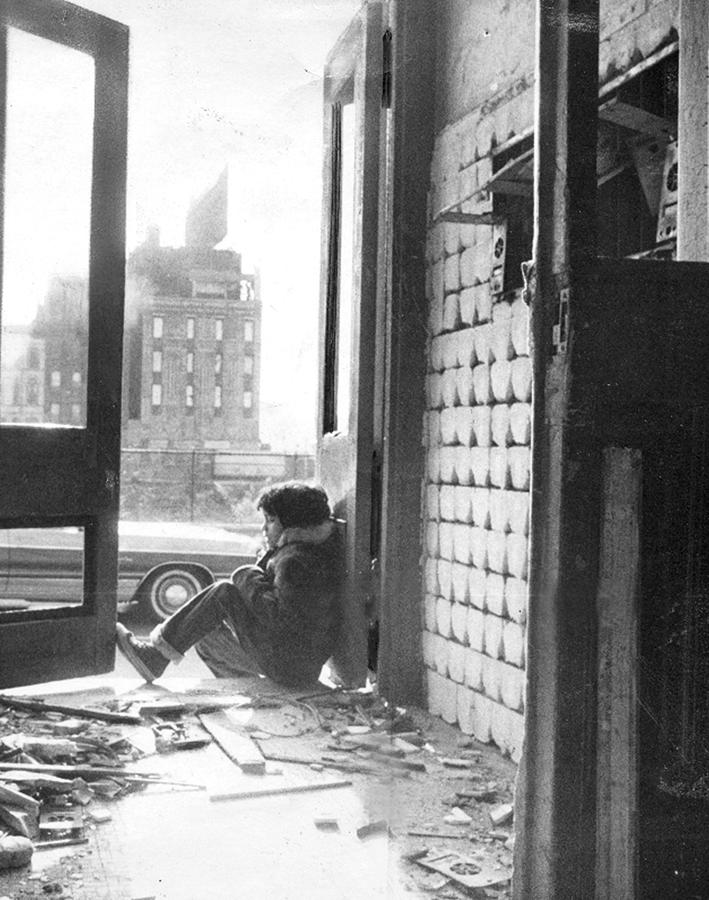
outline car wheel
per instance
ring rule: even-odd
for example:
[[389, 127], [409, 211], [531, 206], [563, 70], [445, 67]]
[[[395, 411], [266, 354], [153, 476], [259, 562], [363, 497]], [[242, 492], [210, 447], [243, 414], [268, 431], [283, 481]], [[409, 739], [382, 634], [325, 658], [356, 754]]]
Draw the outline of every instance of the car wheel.
[[173, 568], [157, 573], [145, 587], [145, 607], [152, 620], [159, 622], [165, 620], [205, 586], [200, 578], [195, 573], [188, 570], [177, 568]]

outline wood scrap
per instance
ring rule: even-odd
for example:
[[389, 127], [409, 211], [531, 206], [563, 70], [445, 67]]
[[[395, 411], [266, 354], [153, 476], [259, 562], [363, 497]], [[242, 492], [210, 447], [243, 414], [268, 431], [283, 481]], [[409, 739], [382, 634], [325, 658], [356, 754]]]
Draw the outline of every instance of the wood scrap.
[[312, 782], [299, 785], [288, 785], [280, 787], [256, 789], [252, 790], [237, 790], [229, 792], [210, 794], [209, 799], [214, 802], [229, 800], [257, 798], [261, 797], [302, 793], [351, 786], [351, 782], [347, 780], [329, 780], [331, 781]]
[[34, 813], [38, 814], [40, 805], [38, 801], [15, 789], [0, 784], [0, 803], [16, 806]]
[[233, 722], [223, 710], [199, 715], [199, 719], [204, 728], [208, 731], [227, 756], [245, 772], [252, 774], [265, 774], [266, 769], [264, 757], [256, 744], [245, 731]]
[[0, 704], [12, 709], [34, 712], [58, 712], [73, 717], [94, 719], [107, 722], [129, 724], [143, 724], [139, 716], [102, 710], [91, 709], [80, 707], [75, 707], [49, 703], [42, 701], [13, 697], [0, 693]]

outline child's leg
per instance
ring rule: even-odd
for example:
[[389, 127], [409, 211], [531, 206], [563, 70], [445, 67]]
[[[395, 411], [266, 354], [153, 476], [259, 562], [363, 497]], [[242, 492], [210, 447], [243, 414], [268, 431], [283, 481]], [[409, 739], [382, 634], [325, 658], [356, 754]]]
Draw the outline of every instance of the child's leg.
[[198, 655], [216, 677], [224, 678], [256, 675], [260, 674], [258, 666], [249, 655], [240, 642], [234, 632], [225, 621], [220, 626], [212, 631], [194, 646]]

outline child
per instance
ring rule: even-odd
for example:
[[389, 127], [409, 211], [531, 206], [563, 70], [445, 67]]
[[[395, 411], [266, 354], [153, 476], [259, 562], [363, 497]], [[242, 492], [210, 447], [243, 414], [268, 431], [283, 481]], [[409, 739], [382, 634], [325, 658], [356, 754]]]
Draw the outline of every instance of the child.
[[322, 667], [334, 650], [338, 626], [339, 593], [343, 574], [343, 550], [324, 489], [299, 482], [290, 482], [267, 487], [256, 502], [264, 517], [263, 532], [267, 549], [254, 565], [239, 566], [228, 580], [218, 581], [201, 591], [151, 632], [148, 641], [139, 640], [121, 624], [117, 624], [117, 645], [126, 658], [148, 682], [160, 677], [170, 661], [178, 662], [192, 645], [216, 677], [234, 677], [247, 674], [261, 674], [288, 686], [308, 685], [317, 681]]

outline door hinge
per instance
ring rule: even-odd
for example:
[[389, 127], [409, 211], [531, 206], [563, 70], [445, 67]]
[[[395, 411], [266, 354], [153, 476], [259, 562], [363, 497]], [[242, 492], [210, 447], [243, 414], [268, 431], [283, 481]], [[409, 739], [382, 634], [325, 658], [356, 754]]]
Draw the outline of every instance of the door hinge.
[[553, 351], [555, 355], [566, 353], [569, 327], [569, 314], [570, 288], [566, 287], [559, 291], [559, 299], [556, 318], [552, 331], [552, 337]]

